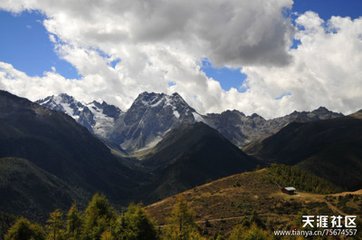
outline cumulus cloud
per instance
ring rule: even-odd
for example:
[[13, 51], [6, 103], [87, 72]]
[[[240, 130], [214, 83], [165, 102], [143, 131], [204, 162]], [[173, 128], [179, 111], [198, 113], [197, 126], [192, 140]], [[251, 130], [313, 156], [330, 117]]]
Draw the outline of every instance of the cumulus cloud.
[[144, 45], [151, 44], [162, 45], [166, 44], [175, 47], [180, 47], [193, 52], [197, 55], [207, 55], [214, 63], [237, 65], [257, 64], [278, 65], [286, 64], [290, 59], [287, 51], [289, 47], [291, 27], [288, 21], [283, 16], [282, 10], [291, 6], [292, 0], [274, 0], [266, 1], [262, 0], [246, 1], [234, 0], [224, 1], [220, 0], [214, 1], [203, 0], [195, 1], [142, 0], [80, 1], [57, 1], [36, 0], [32, 1], [6, 1], [2, 3], [2, 7], [17, 12], [30, 9], [40, 9], [50, 18], [44, 22], [48, 30], [67, 42], [80, 45], [95, 46], [115, 54], [120, 54], [119, 47], [128, 44], [134, 45], [139, 44]]
[[[222, 111], [226, 109], [237, 109], [249, 114], [256, 112], [266, 117], [273, 117], [283, 115], [295, 110], [309, 110], [323, 104], [333, 110], [347, 113], [360, 108], [361, 96], [361, 40], [362, 33], [361, 18], [353, 20], [348, 18], [334, 17], [325, 23], [316, 13], [308, 12], [299, 16], [296, 21], [298, 25], [295, 29], [289, 18], [283, 15], [283, 10], [292, 6], [292, 0], [250, 1], [243, 0], [213, 1], [204, 0], [196, 1], [137, 0], [79, 1], [49, 1], [45, 0], [15, 1], [5, 0], [0, 2], [0, 8], [14, 12], [20, 12], [26, 10], [39, 10], [47, 16], [44, 24], [59, 56], [74, 65], [81, 76], [80, 80], [66, 79], [55, 72], [47, 72], [41, 77], [30, 77], [5, 63], [0, 63], [0, 86], [13, 92], [30, 98], [34, 100], [48, 94], [67, 92], [82, 100], [103, 99], [126, 109], [141, 91], [153, 91], [170, 93], [177, 91], [195, 108], [202, 113]], [[242, 71], [248, 75], [246, 84], [249, 90], [242, 94], [235, 89], [224, 91], [218, 82], [206, 76], [200, 69], [200, 62], [205, 56], [218, 66], [242, 67]], [[293, 37], [301, 41], [301, 45], [296, 49], [289, 48]], [[116, 59], [122, 60], [114, 66], [111, 62]]]
[[[307, 12], [297, 18], [296, 23], [298, 24], [299, 30], [295, 36], [301, 43], [297, 49], [290, 50], [290, 53], [293, 57], [294, 61], [286, 67], [245, 67], [245, 71], [249, 77], [249, 87], [256, 93], [265, 94], [269, 95], [270, 100], [273, 96], [278, 96], [289, 93], [279, 101], [279, 105], [284, 109], [279, 112], [297, 110], [310, 110], [320, 106], [325, 106], [336, 111], [348, 113], [361, 109], [362, 95], [362, 17], [352, 20], [347, 17], [333, 17], [325, 23], [316, 13], [311, 12]], [[270, 108], [276, 108], [276, 106], [271, 105]], [[262, 107], [270, 105], [266, 104]]]

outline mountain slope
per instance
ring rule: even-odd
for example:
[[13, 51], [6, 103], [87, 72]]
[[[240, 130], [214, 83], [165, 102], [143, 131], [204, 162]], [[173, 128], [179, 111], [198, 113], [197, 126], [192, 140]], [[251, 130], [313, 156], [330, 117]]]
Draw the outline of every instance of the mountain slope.
[[184, 190], [211, 180], [232, 174], [253, 169], [257, 166], [258, 162], [244, 153], [215, 130], [201, 122], [190, 125], [184, 125], [168, 133], [162, 141], [155, 147], [153, 155], [143, 160], [143, 164], [153, 170], [154, 174], [157, 178], [153, 185], [154, 189], [149, 197], [152, 199], [158, 199]]
[[40, 168], [54, 175], [75, 187], [87, 193], [92, 193], [96, 191], [104, 192], [113, 200], [123, 201], [130, 197], [130, 190], [135, 187], [134, 177], [136, 179], [139, 173], [132, 171], [121, 164], [120, 160], [115, 158], [104, 144], [96, 138], [85, 128], [76, 123], [76, 121], [62, 112], [52, 111], [37, 104], [3, 91], [0, 91], [0, 157], [11, 157], [24, 158], [30, 161]]
[[343, 117], [334, 119], [317, 121], [308, 123], [291, 123], [276, 134], [249, 148], [247, 152], [255, 155], [268, 162], [273, 162], [289, 164], [296, 164], [305, 169], [332, 182], [337, 185], [347, 189], [354, 190], [362, 188], [362, 178], [361, 174], [362, 170], [362, 120], [349, 117]]
[[41, 219], [56, 208], [60, 208], [64, 209], [69, 208], [73, 201], [77, 201], [79, 203], [83, 203], [85, 197], [58, 178], [48, 173], [36, 166], [28, 160], [16, 158], [0, 158], [0, 195], [2, 196], [0, 199], [0, 211], [6, 211], [18, 215], [25, 215], [25, 216], [37, 219]]

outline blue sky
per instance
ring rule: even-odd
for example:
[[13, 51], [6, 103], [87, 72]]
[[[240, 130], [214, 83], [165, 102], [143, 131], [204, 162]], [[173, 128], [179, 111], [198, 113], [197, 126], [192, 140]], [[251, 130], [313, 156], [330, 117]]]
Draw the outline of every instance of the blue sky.
[[0, 27], [2, 35], [0, 38], [0, 61], [6, 62], [11, 64], [16, 68], [26, 73], [30, 76], [41, 76], [44, 71], [50, 71], [53, 66], [59, 73], [68, 78], [77, 78], [78, 76], [76, 69], [66, 61], [59, 58], [54, 50], [54, 45], [50, 40], [47, 32], [42, 23], [45, 17], [38, 12], [26, 12], [16, 15], [4, 11], [0, 11]]
[[242, 73], [240, 68], [215, 67], [212, 64], [209, 59], [203, 59], [201, 63], [201, 69], [207, 76], [219, 81], [221, 85], [221, 87], [225, 90], [230, 90], [231, 87], [236, 88], [239, 92], [244, 92], [246, 89], [242, 87], [242, 84], [245, 80], [247, 76], [246, 75]]
[[[77, 71], [73, 66], [58, 56], [54, 50], [54, 45], [50, 42], [48, 34], [42, 23], [44, 17], [38, 12], [26, 12], [18, 15], [14, 15], [8, 12], [0, 11], [0, 26], [2, 34], [0, 38], [0, 61], [6, 62], [11, 64], [16, 68], [31, 76], [40, 76], [46, 71], [50, 71], [52, 67], [55, 67], [57, 72], [67, 78], [79, 78]], [[361, 15], [362, 7], [362, 0], [296, 0], [292, 10], [301, 13], [310, 10], [317, 12], [323, 19], [329, 19], [332, 15], [345, 16], [349, 16], [355, 18]], [[201, 68], [207, 76], [219, 81], [224, 90], [228, 90], [233, 87], [242, 92], [246, 90], [241, 87], [247, 76], [238, 69], [226, 68], [227, 67], [218, 68], [214, 67], [208, 59], [203, 59]], [[292, 47], [296, 47], [299, 43], [294, 41]]]
[[333, 16], [339, 16], [344, 17], [348, 16], [352, 18], [352, 19], [357, 18], [361, 16], [362, 8], [362, 0], [294, 0], [293, 10], [301, 13], [310, 10], [318, 13], [320, 17], [326, 20]]

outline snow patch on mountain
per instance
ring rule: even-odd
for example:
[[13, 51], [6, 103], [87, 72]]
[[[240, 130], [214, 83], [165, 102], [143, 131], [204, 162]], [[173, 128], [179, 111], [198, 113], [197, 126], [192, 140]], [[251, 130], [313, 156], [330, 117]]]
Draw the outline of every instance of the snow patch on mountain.
[[180, 115], [178, 111], [174, 110], [173, 112], [174, 116], [178, 119], [180, 118]]
[[196, 122], [202, 122], [207, 123], [203, 117], [199, 114], [196, 112], [192, 112], [192, 114]]
[[95, 134], [103, 138], [107, 138], [109, 133], [113, 130], [115, 119], [103, 113], [103, 109], [99, 108], [94, 104], [98, 102], [91, 102], [93, 103], [88, 103], [87, 106], [93, 114], [93, 118], [95, 123], [92, 127]]

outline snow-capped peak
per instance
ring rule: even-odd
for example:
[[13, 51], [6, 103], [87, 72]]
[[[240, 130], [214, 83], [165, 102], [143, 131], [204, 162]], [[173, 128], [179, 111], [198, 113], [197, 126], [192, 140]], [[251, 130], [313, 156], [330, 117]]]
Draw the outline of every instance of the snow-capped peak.
[[[186, 101], [176, 92], [171, 95], [169, 95], [162, 93], [146, 92], [142, 92], [136, 99], [130, 108], [129, 112], [139, 112], [139, 109], [154, 109], [154, 111], [159, 111], [159, 112], [163, 109], [171, 109], [166, 111], [171, 112], [175, 118], [180, 119], [186, 118], [185, 116], [193, 118], [196, 116], [197, 120], [195, 121], [201, 121], [201, 115], [196, 113], [196, 111], [186, 103]], [[195, 113], [196, 115], [192, 114]]]
[[77, 120], [79, 117], [80, 112], [84, 110], [85, 105], [80, 102], [74, 99], [74, 97], [64, 93], [60, 93], [62, 94], [49, 96], [43, 99], [37, 101], [37, 103], [48, 108], [52, 110], [63, 112], [67, 114]]
[[113, 129], [115, 120], [118, 119], [122, 112], [119, 108], [113, 105], [108, 104], [105, 102], [100, 103], [96, 101], [89, 103], [85, 103], [78, 101], [73, 97], [65, 93], [60, 94], [47, 97], [41, 100], [38, 100], [37, 103], [52, 110], [63, 112], [75, 119], [78, 123], [82, 125], [95, 134], [105, 139]]

